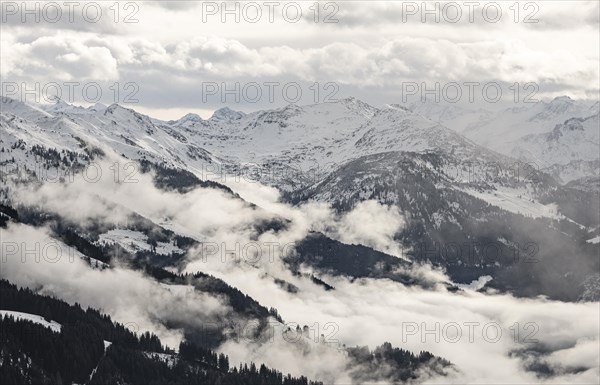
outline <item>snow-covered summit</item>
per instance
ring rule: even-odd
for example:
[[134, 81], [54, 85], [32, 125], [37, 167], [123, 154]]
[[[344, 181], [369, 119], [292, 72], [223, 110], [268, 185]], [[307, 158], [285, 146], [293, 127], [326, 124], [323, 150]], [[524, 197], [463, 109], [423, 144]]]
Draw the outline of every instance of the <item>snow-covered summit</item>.
[[233, 110], [228, 107], [224, 107], [215, 111], [209, 120], [218, 121], [229, 122], [233, 120], [237, 120], [242, 118], [245, 114], [245, 113], [238, 111]]

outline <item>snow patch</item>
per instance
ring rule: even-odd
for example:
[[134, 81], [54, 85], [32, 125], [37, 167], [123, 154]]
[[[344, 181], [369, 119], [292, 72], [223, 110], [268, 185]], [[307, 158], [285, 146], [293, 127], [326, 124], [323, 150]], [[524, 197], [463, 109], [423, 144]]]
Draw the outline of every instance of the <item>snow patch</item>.
[[177, 362], [177, 355], [173, 354], [162, 353], [150, 352], [144, 352], [144, 355], [148, 358], [166, 363], [169, 368], [172, 368]]
[[470, 284], [457, 284], [455, 285], [464, 290], [474, 290], [474, 291], [482, 289], [486, 284], [492, 280], [492, 277], [488, 275], [484, 276], [480, 276], [477, 280], [473, 280]]
[[30, 321], [43, 326], [51, 329], [52, 331], [60, 333], [62, 328], [62, 325], [52, 320], [48, 321], [44, 317], [37, 315], [27, 313], [19, 312], [14, 311], [0, 310], [0, 317], [3, 318], [7, 316], [11, 316], [17, 320], [21, 320]]
[[597, 236], [586, 241], [587, 243], [596, 244], [600, 243], [600, 235], [598, 236]]
[[554, 219], [566, 219], [563, 215], [558, 213], [558, 208], [556, 204], [551, 204], [545, 205], [528, 196], [526, 192], [527, 191], [504, 187], [499, 187], [495, 190], [485, 191], [480, 191], [473, 189], [463, 189], [463, 191], [492, 205], [503, 209], [510, 212], [520, 214], [529, 217], [537, 218], [544, 217]]
[[185, 296], [185, 295], [194, 291], [194, 286], [190, 285], [175, 285], [160, 283], [160, 286], [166, 289], [172, 293], [176, 296]]
[[[139, 251], [151, 251], [152, 247], [148, 242], [148, 237], [142, 232], [125, 229], [113, 229], [99, 236], [98, 244], [109, 245], [117, 243], [129, 252], [135, 253]], [[155, 249], [156, 254], [168, 256], [177, 253], [183, 253], [183, 250], [171, 243], [157, 242], [157, 245]]]

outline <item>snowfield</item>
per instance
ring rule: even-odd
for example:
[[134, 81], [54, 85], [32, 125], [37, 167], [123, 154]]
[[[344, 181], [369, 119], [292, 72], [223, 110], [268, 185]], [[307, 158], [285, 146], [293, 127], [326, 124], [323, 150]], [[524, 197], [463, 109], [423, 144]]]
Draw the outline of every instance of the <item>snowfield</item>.
[[[117, 243], [131, 253], [135, 253], [138, 251], [151, 251], [153, 246], [148, 243], [148, 236], [141, 232], [124, 229], [114, 229], [100, 235], [97, 243], [101, 245], [113, 244]], [[168, 256], [174, 253], [183, 253], [183, 250], [171, 243], [158, 242], [156, 248], [156, 253], [162, 255]]]
[[56, 322], [51, 320], [49, 321], [42, 317], [41, 316], [27, 313], [19, 312], [14, 311], [0, 310], [0, 316], [3, 318], [7, 316], [11, 316], [17, 320], [21, 320], [30, 321], [48, 328], [55, 332], [60, 333], [62, 328], [62, 325]]
[[194, 286], [190, 285], [182, 285], [168, 284], [160, 283], [160, 286], [164, 288], [172, 293], [176, 296], [185, 296], [185, 295], [194, 291]]
[[586, 241], [587, 243], [596, 244], [600, 243], [600, 235], [598, 236], [597, 236]]
[[562, 219], [566, 218], [562, 214], [558, 213], [558, 207], [554, 204], [545, 205], [536, 201], [531, 197], [524, 195], [524, 190], [520, 190], [504, 187], [497, 187], [497, 190], [485, 191], [479, 191], [472, 189], [464, 189], [463, 191], [484, 201], [494, 206], [496, 206], [510, 212], [530, 217], [537, 218], [544, 217], [552, 219]]

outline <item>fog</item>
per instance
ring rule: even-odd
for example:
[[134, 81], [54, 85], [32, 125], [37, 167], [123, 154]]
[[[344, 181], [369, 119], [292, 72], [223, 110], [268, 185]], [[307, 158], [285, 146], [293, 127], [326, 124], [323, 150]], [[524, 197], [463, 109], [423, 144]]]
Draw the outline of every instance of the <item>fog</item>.
[[[122, 226], [128, 219], [128, 209], [202, 243], [190, 251], [180, 269], [186, 272], [200, 271], [215, 275], [268, 307], [275, 307], [290, 327], [309, 325], [319, 337], [323, 333], [325, 341], [317, 343], [287, 341], [280, 326], [274, 327], [274, 338], [267, 342], [233, 340], [221, 345], [220, 350], [230, 355], [231, 362], [258, 362], [296, 375], [343, 384], [350, 383], [347, 359], [339, 346], [368, 345], [371, 349], [389, 340], [393, 345], [416, 352], [426, 350], [451, 361], [456, 367], [448, 377], [426, 377], [429, 383], [533, 383], [592, 383], [600, 380], [598, 347], [599, 303], [566, 303], [542, 299], [521, 299], [505, 294], [484, 294], [468, 289], [454, 293], [448, 292], [442, 283], [451, 280], [441, 271], [416, 264], [412, 272], [439, 283], [430, 289], [410, 287], [385, 279], [361, 279], [351, 282], [348, 278], [318, 275], [336, 289], [329, 292], [304, 278], [293, 275], [281, 260], [294, 249], [286, 246], [302, 240], [311, 231], [320, 231], [333, 238], [349, 244], [362, 244], [399, 257], [406, 255], [393, 238], [405, 223], [400, 208], [387, 207], [373, 201], [364, 201], [347, 214], [337, 215], [327, 204], [315, 202], [293, 207], [280, 202], [278, 190], [255, 183], [243, 182], [228, 184], [243, 200], [223, 190], [198, 188], [184, 194], [159, 190], [154, 186], [151, 175], [136, 174], [137, 183], [115, 183], [108, 173], [94, 184], [79, 177], [69, 184], [48, 183], [37, 188], [13, 186], [13, 200], [59, 214], [83, 226], [93, 221]], [[2, 244], [28, 245], [8, 254], [4, 246], [1, 276], [19, 285], [42, 289], [42, 293], [53, 294], [67, 301], [98, 308], [124, 323], [132, 322], [155, 333], [170, 346], [175, 347], [182, 337], [182, 331], [166, 329], [165, 322], [182, 319], [199, 327], [208, 322], [217, 322], [232, 312], [224, 299], [195, 292], [189, 293], [171, 292], [140, 273], [116, 266], [105, 270], [92, 269], [80, 258], [62, 258], [53, 263], [42, 258], [37, 263], [28, 250], [37, 243], [43, 245], [51, 241], [46, 229], [14, 224], [2, 232]], [[557, 375], [546, 378], [539, 377], [525, 368], [531, 363], [543, 363]], [[255, 225], [272, 220], [285, 221], [285, 229], [259, 232]], [[298, 292], [290, 293], [274, 282], [275, 277], [298, 287]], [[303, 271], [312, 272], [308, 266], [302, 266]], [[208, 252], [207, 245], [218, 245]]]

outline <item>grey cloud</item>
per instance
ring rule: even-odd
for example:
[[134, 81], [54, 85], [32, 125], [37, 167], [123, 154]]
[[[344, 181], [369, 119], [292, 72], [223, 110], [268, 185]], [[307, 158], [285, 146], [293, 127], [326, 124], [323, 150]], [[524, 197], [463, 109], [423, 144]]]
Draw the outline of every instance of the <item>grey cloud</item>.
[[198, 3], [194, 1], [153, 1], [145, 3], [149, 6], [154, 6], [162, 8], [171, 11], [187, 11], [194, 8], [198, 7]]
[[[140, 7], [138, 3], [132, 9], [124, 9], [120, 8], [118, 13], [109, 8], [114, 3], [92, 2], [73, 2], [70, 9], [65, 2], [42, 2], [38, 1], [24, 7], [22, 2], [3, 2], [3, 9], [10, 10], [2, 15], [2, 28], [20, 34], [33, 30], [37, 36], [51, 35], [60, 31], [68, 31], [84, 33], [98, 33], [110, 35], [125, 34], [130, 30], [131, 23], [124, 22], [129, 15], [128, 21], [140, 20], [133, 15], [139, 15]], [[55, 6], [48, 7], [49, 3], [60, 6], [60, 13], [56, 12]], [[16, 5], [16, 9], [9, 8], [8, 3]], [[36, 9], [33, 13], [28, 13], [27, 9], [32, 11]], [[33, 8], [34, 3], [38, 8]]]

